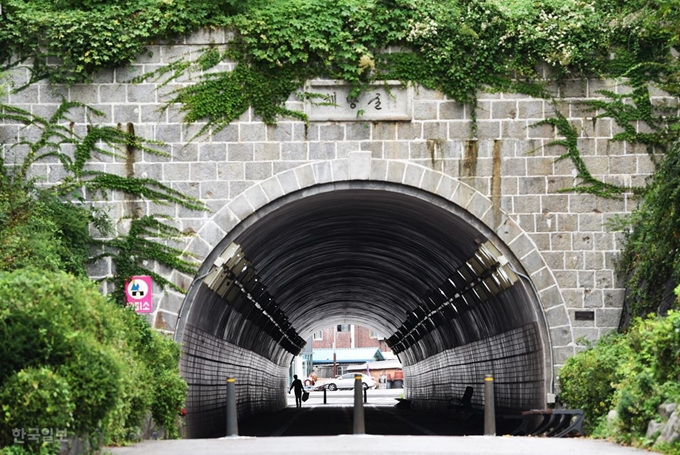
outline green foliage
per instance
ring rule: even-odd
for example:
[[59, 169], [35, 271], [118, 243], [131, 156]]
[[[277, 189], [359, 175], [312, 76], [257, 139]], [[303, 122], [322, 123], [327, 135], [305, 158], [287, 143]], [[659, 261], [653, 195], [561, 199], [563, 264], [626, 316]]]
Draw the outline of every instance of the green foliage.
[[[179, 437], [177, 421], [178, 410], [182, 408], [185, 402], [187, 385], [181, 377], [171, 370], [167, 369], [158, 369], [157, 374], [152, 376], [155, 386], [159, 388], [154, 394], [151, 408], [153, 417], [156, 422], [167, 429], [168, 437], [175, 438]], [[174, 358], [175, 365], [178, 359]]]
[[[576, 0], [557, 0], [500, 2], [495, 0], [478, 1], [346, 0], [335, 2], [320, 0], [253, 2], [247, 11], [228, 18], [224, 24], [238, 31], [225, 56], [239, 63], [232, 72], [204, 74], [202, 82], [178, 91], [171, 103], [182, 103], [187, 122], [207, 121], [202, 133], [214, 126], [217, 130], [235, 119], [250, 107], [269, 124], [279, 116], [300, 117], [300, 113], [285, 110], [284, 103], [290, 95], [301, 89], [307, 79], [318, 77], [342, 79], [353, 84], [355, 96], [374, 80], [395, 79], [441, 91], [451, 98], [474, 105], [479, 90], [511, 90], [536, 96], [548, 97], [539, 69], [542, 63], [547, 63], [558, 80], [565, 75], [589, 74], [632, 77], [634, 81], [660, 81], [655, 65], [665, 65], [673, 30], [656, 27], [653, 20], [660, 13], [643, 1], [592, 2]], [[217, 63], [218, 51], [211, 49], [192, 65], [184, 62], [175, 66], [175, 76], [190, 68], [203, 70]], [[588, 185], [597, 193], [611, 193], [611, 188], [598, 189], [592, 180]], [[665, 9], [665, 17], [675, 17]], [[644, 97], [633, 96], [640, 103]]]
[[[188, 121], [204, 119], [218, 128], [238, 117], [249, 105], [269, 123], [278, 115], [300, 115], [286, 110], [281, 104], [310, 77], [341, 78], [354, 84], [357, 91], [374, 79], [397, 79], [437, 89], [458, 100], [474, 103], [479, 89], [541, 92], [528, 80], [517, 84], [515, 78], [537, 78], [536, 66], [545, 61], [559, 74], [618, 72], [634, 63], [657, 62], [667, 54], [669, 39], [674, 36], [672, 26], [656, 27], [652, 18], [661, 16], [670, 25], [676, 16], [668, 4], [656, 10], [643, 1], [597, 2], [574, 0], [511, 1], [349, 0], [330, 2], [325, 0], [255, 1], [158, 0], [107, 2], [96, 0], [62, 0], [58, 2], [10, 0], [4, 5], [6, 26], [0, 34], [0, 61], [13, 65], [12, 55], [33, 59], [32, 81], [43, 78], [63, 82], [85, 81], [99, 68], [120, 66], [133, 60], [148, 42], [205, 27], [228, 26], [238, 30], [227, 56], [239, 62], [233, 72], [207, 75], [204, 81], [178, 93], [176, 100], [185, 104]], [[212, 50], [196, 62], [202, 70], [217, 64], [220, 52]], [[47, 57], [58, 58], [62, 62], [55, 66]]]
[[604, 197], [616, 197], [627, 191], [637, 192], [641, 189], [627, 188], [603, 182], [593, 177], [579, 153], [578, 146], [579, 133], [559, 111], [556, 116], [537, 123], [537, 125], [552, 125], [563, 138], [552, 141], [546, 145], [551, 146], [563, 146], [567, 151], [557, 159], [559, 160], [568, 159], [572, 161], [577, 172], [576, 176], [580, 180], [577, 186], [569, 188], [562, 189], [563, 192], [571, 191], [589, 193]]
[[680, 141], [675, 139], [657, 167], [654, 177], [648, 184], [639, 207], [627, 220], [629, 228], [626, 232], [625, 246], [619, 266], [623, 274], [628, 277], [630, 293], [627, 302], [628, 310], [633, 316], [658, 311], [662, 302], [663, 294], [668, 282], [680, 282], [680, 242], [678, 238], [679, 231], [680, 188], [678, 178], [680, 170]]
[[242, 8], [243, 2], [234, 0], [125, 0], [113, 2], [101, 0], [72, 0], [48, 1], [4, 0], [3, 5], [3, 16], [0, 20], [0, 67], [9, 67], [24, 59], [33, 58], [31, 81], [47, 78], [51, 81], [70, 83], [89, 80], [98, 69], [122, 66], [133, 60], [148, 43], [161, 39], [168, 39], [201, 27], [213, 25], [224, 21], [224, 15]]
[[[173, 341], [152, 330], [146, 321], [131, 311], [124, 310], [121, 320], [126, 329], [126, 342], [134, 351], [134, 356], [122, 359], [121, 398], [105, 419], [106, 435], [108, 443], [121, 444], [139, 437], [140, 424], [149, 412], [156, 423], [165, 427], [168, 437], [178, 437], [177, 417], [179, 409], [183, 407], [187, 388], [186, 382], [178, 375], [179, 346]], [[140, 384], [153, 384], [153, 388], [149, 387], [140, 387]]]
[[38, 448], [29, 447], [31, 448], [26, 448], [18, 444], [7, 446], [7, 447], [0, 448], [0, 455], [25, 455], [29, 454], [36, 455], [59, 455], [59, 448], [53, 445], [42, 446]]
[[[590, 430], [599, 425], [597, 432], [627, 443], [643, 444], [648, 422], [655, 418], [658, 406], [663, 403], [676, 403], [680, 402], [680, 317], [680, 312], [670, 311], [667, 317], [651, 316], [645, 319], [636, 318], [627, 333], [604, 339], [593, 348], [578, 354], [567, 361], [560, 374], [561, 398], [571, 408], [583, 408], [587, 416]], [[606, 417], [610, 409], [618, 410], [618, 418], [612, 426], [607, 428]], [[677, 444], [672, 450], [679, 450]]]
[[[83, 137], [70, 130], [70, 113], [75, 109], [82, 109], [91, 117], [100, 116], [99, 112], [79, 103], [64, 102], [48, 120], [18, 108], [0, 105], [0, 118], [20, 123], [38, 133], [35, 140], [23, 140], [9, 146], [7, 155], [24, 150], [25, 154], [21, 162], [10, 165], [0, 160], [0, 229], [0, 270], [14, 270], [30, 265], [54, 271], [63, 270], [84, 276], [86, 263], [105, 257], [111, 257], [116, 269], [111, 279], [121, 302], [124, 282], [133, 275], [151, 275], [158, 284], [180, 289], [158, 274], [141, 265], [147, 259], [190, 274], [196, 267], [181, 251], [164, 243], [181, 237], [183, 233], [168, 224], [168, 219], [160, 216], [146, 216], [133, 220], [129, 233], [106, 240], [94, 238], [90, 230], [90, 225], [98, 228], [102, 235], [111, 234], [109, 216], [96, 207], [98, 197], [106, 198], [109, 192], [116, 191], [135, 199], [148, 200], [160, 204], [177, 204], [190, 209], [204, 210], [205, 206], [200, 202], [154, 180], [87, 170], [87, 164], [95, 157], [105, 155], [121, 160], [127, 159], [126, 150], [140, 150], [147, 153], [164, 154], [155, 145], [121, 129], [91, 124]], [[48, 186], [28, 176], [32, 165], [55, 159], [62, 164], [66, 175], [61, 182]], [[93, 247], [98, 248], [99, 253], [92, 255]]]
[[[625, 232], [625, 245], [618, 267], [622, 275], [627, 277], [629, 291], [626, 301], [626, 318], [623, 327], [631, 317], [657, 312], [665, 312], [663, 298], [667, 283], [680, 283], [680, 244], [677, 237], [680, 232], [680, 189], [678, 185], [680, 173], [680, 120], [671, 107], [655, 107], [650, 104], [647, 87], [635, 88], [632, 99], [611, 94], [612, 102], [594, 105], [606, 115], [612, 117], [623, 130], [613, 139], [644, 145], [657, 164], [655, 173], [641, 193], [642, 197], [638, 207], [619, 227]], [[643, 121], [649, 128], [649, 132], [639, 133], [634, 126]]]
[[627, 349], [620, 336], [611, 335], [600, 340], [597, 345], [596, 349], [589, 349], [567, 360], [560, 371], [561, 400], [573, 408], [583, 409], [586, 416], [585, 429], [590, 432], [598, 423], [600, 418], [608, 413], [612, 406], [615, 390], [615, 385], [620, 379], [618, 370], [620, 363], [627, 357]]
[[0, 161], [0, 269], [11, 270], [31, 265], [47, 270], [65, 270], [78, 275], [85, 275], [84, 263], [89, 255], [89, 247], [86, 242], [89, 237], [88, 224], [92, 214], [77, 204], [64, 203], [56, 199], [54, 195], [47, 191], [37, 191], [29, 185], [9, 178], [7, 169]]
[[654, 417], [658, 405], [664, 402], [672, 402], [679, 399], [677, 383], [680, 378], [680, 364], [677, 359], [680, 352], [680, 312], [670, 312], [667, 318], [653, 317], [636, 320], [627, 334], [626, 338], [632, 354], [632, 360], [622, 365], [624, 379], [618, 385], [619, 401], [617, 408], [620, 416], [621, 429], [624, 433], [637, 434], [645, 434], [648, 421]]
[[41, 130], [40, 137], [34, 141], [23, 140], [8, 147], [8, 151], [17, 150], [27, 150], [22, 164], [7, 164], [0, 159], [0, 234], [0, 268], [10, 270], [31, 265], [49, 270], [65, 270], [80, 275], [85, 275], [84, 263], [89, 255], [89, 223], [97, 221], [97, 214], [78, 203], [60, 199], [57, 188], [50, 190], [41, 189], [35, 180], [27, 178], [30, 167], [34, 163], [49, 159], [55, 155], [54, 150], [76, 144], [76, 140], [63, 122], [67, 111], [77, 105], [66, 102], [49, 120], [38, 118], [23, 110], [8, 106], [0, 106], [0, 118], [22, 123], [28, 127], [33, 126]]
[[[670, 57], [669, 47], [678, 43], [677, 27], [673, 32], [669, 20], [678, 25], [677, 15], [669, 14], [668, 5], [658, 10], [650, 9], [650, 5], [638, 5], [640, 10], [630, 9], [632, 2], [612, 24], [612, 51], [616, 56], [606, 66], [607, 74], [626, 77], [632, 91], [624, 94], [602, 91], [607, 99], [586, 102], [584, 107], [592, 110], [595, 119], [611, 118], [619, 130], [611, 140], [626, 143], [628, 147], [644, 148], [657, 165], [655, 173], [646, 187], [622, 187], [593, 178], [580, 155], [578, 148], [578, 133], [561, 114], [542, 123], [552, 124], [563, 138], [550, 144], [564, 146], [568, 151], [559, 159], [570, 158], [580, 180], [576, 187], [564, 190], [592, 193], [604, 197], [618, 197], [626, 192], [641, 197], [641, 202], [631, 216], [613, 223], [612, 228], [624, 231], [624, 249], [617, 265], [621, 275], [626, 277], [628, 287], [620, 329], [625, 329], [633, 317], [667, 310], [670, 305], [663, 297], [670, 284], [680, 282], [680, 260], [677, 239], [678, 200], [676, 196], [678, 177], [677, 155], [680, 144], [680, 121], [677, 110], [677, 103], [662, 104], [651, 100], [650, 87], [656, 86], [671, 94], [680, 94], [680, 67], [676, 59]], [[663, 225], [669, 228], [658, 229]]]
[[[233, 71], [224, 73], [212, 73], [203, 82], [179, 91], [171, 103], [181, 103], [185, 116], [185, 121], [192, 122], [205, 119], [210, 120], [196, 135], [202, 134], [212, 127], [217, 131], [236, 119], [252, 105], [256, 114], [261, 116], [265, 123], [274, 123], [277, 115], [304, 118], [303, 114], [286, 109], [282, 105], [292, 92], [305, 81], [304, 71], [296, 71], [291, 74], [279, 69], [275, 77], [260, 69], [240, 63]], [[285, 73], [287, 77], [280, 77]]]
[[[177, 435], [176, 418], [186, 396], [186, 384], [179, 375], [177, 368], [179, 349], [175, 343], [154, 331], [147, 322], [130, 310], [105, 300], [91, 281], [59, 272], [53, 273], [31, 269], [23, 269], [8, 273], [0, 273], [0, 336], [4, 341], [0, 346], [3, 363], [0, 372], [0, 446], [9, 445], [12, 428], [58, 428], [88, 438], [95, 448], [105, 442], [123, 442], [138, 433], [144, 417], [149, 412], [156, 422], [167, 427], [170, 435]], [[159, 393], [139, 384], [152, 384], [160, 389]]]
[[[632, 97], [643, 120], [655, 127], [645, 83], [652, 81], [667, 85], [677, 73], [667, 61], [670, 46], [678, 42], [676, 0], [651, 3], [638, 0], [592, 2], [583, 0], [500, 1], [496, 0], [373, 0], [369, 1], [349, 0], [330, 2], [323, 0], [262, 1], [148, 0], [141, 2], [124, 1], [113, 3], [96, 0], [62, 0], [58, 2], [10, 0], [6, 6], [8, 27], [0, 42], [8, 45], [0, 61], [11, 62], [10, 56], [34, 57], [33, 80], [47, 77], [54, 81], [85, 81], [95, 70], [130, 62], [148, 41], [209, 26], [231, 26], [238, 32], [225, 55], [211, 47], [192, 64], [184, 61], [158, 71], [160, 75], [172, 71], [174, 77], [190, 69], [207, 70], [226, 58], [238, 61], [234, 71], [204, 74], [202, 82], [179, 90], [171, 103], [182, 103], [187, 122], [207, 121], [200, 134], [212, 128], [220, 129], [251, 107], [269, 124], [279, 116], [305, 117], [302, 113], [286, 109], [283, 103], [311, 77], [330, 77], [352, 82], [356, 95], [372, 80], [395, 79], [439, 90], [453, 98], [474, 105], [479, 90], [513, 90], [537, 96], [546, 96], [538, 69], [543, 62], [551, 66], [557, 77], [578, 74], [630, 77], [635, 89]], [[585, 182], [578, 189], [608, 196], [621, 190], [591, 179], [577, 157], [578, 150], [570, 147], [569, 154]], [[633, 123], [627, 120], [619, 140], [631, 140]], [[613, 102], [599, 105], [609, 115], [608, 108], [626, 110], [625, 104]], [[62, 59], [61, 65], [50, 65], [45, 55]], [[635, 134], [635, 141], [644, 141], [643, 135]]]
[[13, 442], [11, 430], [15, 428], [58, 428], [63, 429], [72, 422], [75, 405], [71, 399], [71, 388], [68, 380], [56, 373], [49, 367], [22, 369], [3, 383], [0, 389], [0, 399], [2, 403], [0, 426], [3, 433], [0, 437], [0, 446], [9, 445]]
[[[513, 78], [537, 78], [537, 65], [546, 61], [559, 74], [588, 73], [621, 75], [639, 63], [663, 63], [670, 45], [676, 42], [674, 0], [652, 4], [639, 0], [589, 2], [582, 0], [501, 1], [495, 0], [420, 0], [346, 0], [331, 2], [324, 0], [260, 1], [155, 0], [107, 2], [100, 0], [61, 0], [56, 2], [11, 0], [4, 3], [6, 27], [0, 29], [0, 60], [8, 65], [33, 57], [32, 81], [46, 77], [53, 81], [72, 82], [87, 80], [97, 69], [119, 66], [134, 59], [148, 42], [205, 27], [228, 26], [238, 31], [227, 55], [240, 63], [234, 73], [212, 74], [197, 86], [181, 92], [176, 100], [186, 104], [189, 122], [202, 118], [219, 127], [237, 117], [245, 105], [252, 106], [269, 123], [277, 115], [291, 115], [280, 104], [308, 78], [320, 76], [343, 79], [356, 85], [358, 91], [369, 80], [391, 78], [439, 89], [457, 100], [474, 103], [479, 88], [537, 91], [528, 84], [515, 84]], [[213, 50], [201, 59], [203, 69], [217, 63], [220, 53]], [[61, 64], [55, 65], [47, 57], [59, 58]], [[655, 71], [646, 72], [650, 79]]]
[[403, 38], [403, 32], [393, 27], [392, 23], [402, 18], [398, 9], [389, 10], [378, 1], [346, 0], [333, 5], [323, 1], [292, 1], [294, 2], [275, 1], [234, 17], [230, 22], [240, 33], [232, 50], [235, 59], [271, 69], [294, 66], [307, 68], [315, 73], [324, 72], [333, 77], [339, 77], [349, 81], [358, 81], [362, 75], [368, 75], [358, 66], [361, 56], [371, 56], [370, 50]]
[[[21, 269], [30, 271], [23, 274], [17, 271], [10, 275], [3, 275], [2, 298], [2, 324], [0, 328], [3, 340], [13, 341], [0, 344], [0, 352], [3, 362], [0, 372], [0, 381], [4, 381], [14, 372], [27, 367], [35, 367], [48, 363], [49, 358], [58, 363], [63, 363], [70, 354], [68, 347], [71, 341], [66, 335], [76, 329], [98, 334], [100, 341], [105, 341], [114, 337], [113, 328], [107, 323], [105, 315], [97, 312], [89, 313], [91, 304], [85, 305], [79, 304], [80, 300], [87, 302], [97, 302], [102, 300], [101, 294], [89, 282], [70, 279], [58, 272], [40, 271], [36, 269]], [[54, 274], [54, 280], [46, 278]], [[23, 293], [19, 290], [23, 287], [27, 290]]]
[[73, 420], [73, 429], [78, 433], [85, 433], [104, 418], [108, 412], [115, 404], [121, 385], [121, 370], [116, 354], [111, 348], [104, 346], [89, 337], [78, 334], [70, 342], [72, 346], [65, 363], [58, 367], [59, 374], [68, 379], [72, 391], [71, 396], [71, 401], [74, 405]]
[[172, 220], [168, 217], [160, 217], [144, 216], [130, 220], [130, 228], [128, 234], [111, 239], [98, 241], [106, 251], [93, 259], [110, 256], [117, 272], [111, 280], [114, 285], [113, 297], [118, 301], [124, 301], [124, 284], [129, 277], [139, 275], [149, 275], [158, 284], [163, 287], [168, 286], [180, 292], [185, 292], [182, 288], [142, 264], [146, 261], [152, 260], [178, 271], [189, 274], [195, 273], [195, 265], [182, 257], [184, 253], [180, 250], [162, 242], [172, 240], [183, 236], [182, 232], [163, 222]]

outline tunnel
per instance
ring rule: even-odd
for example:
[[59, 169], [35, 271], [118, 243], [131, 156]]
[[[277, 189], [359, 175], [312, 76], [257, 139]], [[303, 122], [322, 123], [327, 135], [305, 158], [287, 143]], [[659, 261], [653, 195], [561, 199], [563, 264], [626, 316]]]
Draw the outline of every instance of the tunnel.
[[313, 186], [278, 198], [248, 216], [226, 235], [204, 261], [182, 304], [176, 339], [183, 345], [179, 368], [188, 385], [186, 432], [188, 438], [220, 437], [225, 433], [226, 377], [235, 377], [239, 419], [286, 408], [289, 366], [316, 329], [338, 323], [361, 324], [385, 335], [389, 345], [403, 364], [405, 396], [416, 408], [434, 412], [445, 409], [451, 398], [462, 396], [466, 386], [474, 386], [473, 403], [482, 404], [484, 376], [491, 373], [495, 381], [495, 407], [513, 412], [545, 406], [546, 394], [552, 391], [552, 363], [548, 326], [537, 296], [519, 261], [493, 231], [461, 207], [428, 192], [393, 183], [350, 181]]

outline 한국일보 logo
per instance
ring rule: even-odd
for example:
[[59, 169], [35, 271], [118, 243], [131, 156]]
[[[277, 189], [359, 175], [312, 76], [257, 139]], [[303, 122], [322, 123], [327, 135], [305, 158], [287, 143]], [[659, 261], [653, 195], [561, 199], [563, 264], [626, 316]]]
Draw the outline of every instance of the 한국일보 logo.
[[125, 284], [126, 300], [128, 305], [134, 305], [136, 313], [153, 313], [152, 300], [152, 280], [150, 276], [134, 276]]

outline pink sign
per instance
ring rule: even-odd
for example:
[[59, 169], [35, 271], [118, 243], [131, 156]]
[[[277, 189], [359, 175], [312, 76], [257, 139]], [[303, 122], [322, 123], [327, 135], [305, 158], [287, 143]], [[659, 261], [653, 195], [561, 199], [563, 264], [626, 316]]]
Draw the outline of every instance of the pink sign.
[[152, 280], [150, 276], [134, 276], [125, 284], [126, 300], [128, 305], [134, 305], [136, 313], [153, 313], [152, 296]]

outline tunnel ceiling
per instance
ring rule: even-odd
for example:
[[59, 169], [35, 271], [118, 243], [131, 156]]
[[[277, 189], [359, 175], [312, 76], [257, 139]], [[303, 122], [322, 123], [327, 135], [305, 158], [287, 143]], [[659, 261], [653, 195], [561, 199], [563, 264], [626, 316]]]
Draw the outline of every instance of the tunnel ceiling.
[[330, 320], [345, 320], [377, 328], [387, 335], [395, 332], [410, 312], [417, 307], [421, 299], [453, 273], [475, 252], [481, 240], [479, 233], [464, 221], [439, 207], [399, 193], [364, 190], [345, 190], [309, 197], [287, 205], [263, 218], [236, 239], [260, 277], [264, 285], [300, 333], [309, 332]]
[[[220, 338], [228, 331], [243, 330], [230, 315], [234, 309], [266, 332], [289, 352], [297, 355], [311, 331], [333, 322], [350, 322], [371, 327], [388, 336], [388, 344], [397, 352], [402, 352], [442, 324], [458, 327], [446, 346], [460, 345], [516, 327], [532, 317], [523, 306], [521, 292], [511, 289], [517, 277], [508, 269], [500, 252], [469, 222], [443, 207], [400, 192], [369, 189], [342, 189], [299, 198], [267, 213], [237, 235], [217, 260], [211, 274], [203, 282], [204, 308], [199, 314], [192, 312], [202, 328]], [[482, 304], [486, 306], [468, 314], [465, 324], [450, 322]]]

